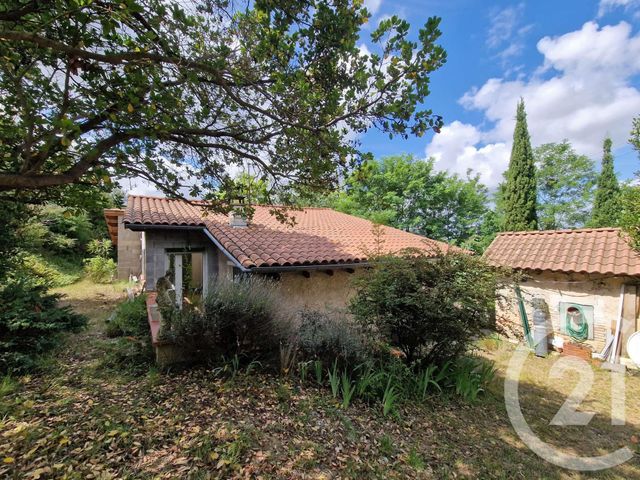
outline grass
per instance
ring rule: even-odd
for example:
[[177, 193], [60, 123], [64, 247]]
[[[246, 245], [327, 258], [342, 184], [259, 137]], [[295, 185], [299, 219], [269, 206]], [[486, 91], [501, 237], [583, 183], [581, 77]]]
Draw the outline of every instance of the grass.
[[[59, 290], [69, 296], [65, 300], [92, 319], [88, 330], [70, 337], [54, 360], [56, 366], [42, 375], [5, 379], [0, 386], [0, 478], [9, 478], [197, 478], [443, 478], [546, 478], [550, 479], [615, 478], [640, 478], [639, 457], [610, 471], [580, 474], [560, 469], [536, 457], [517, 437], [507, 418], [502, 397], [502, 379], [513, 348], [508, 342], [483, 342], [483, 355], [496, 362], [497, 370], [489, 391], [472, 404], [433, 393], [417, 404], [394, 406], [397, 414], [384, 416], [379, 402], [368, 406], [357, 400], [347, 409], [333, 398], [330, 389], [262, 373], [241, 369], [231, 382], [228, 375], [216, 376], [208, 369], [163, 373], [154, 369], [134, 378], [129, 372], [98, 368], [114, 342], [104, 334], [104, 321], [123, 297], [124, 284], [96, 286], [85, 280]], [[548, 424], [578, 380], [572, 377], [549, 381], [548, 373], [557, 357], [544, 359], [528, 358], [521, 380], [520, 396], [525, 417], [542, 440], [582, 454], [604, 453], [625, 445], [635, 449], [640, 421], [640, 377], [633, 375], [626, 376], [627, 421], [624, 426], [612, 426], [609, 418], [610, 380], [606, 371], [594, 370], [596, 385], [581, 408], [598, 412], [588, 427], [553, 427]], [[318, 376], [312, 364], [308, 375], [326, 381], [326, 370]]]

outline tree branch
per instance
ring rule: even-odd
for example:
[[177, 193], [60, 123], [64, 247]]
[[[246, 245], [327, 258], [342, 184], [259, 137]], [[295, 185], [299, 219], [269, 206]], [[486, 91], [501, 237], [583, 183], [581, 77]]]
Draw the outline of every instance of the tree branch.
[[96, 143], [95, 147], [81, 158], [76, 164], [63, 173], [50, 175], [42, 174], [25, 175], [21, 174], [4, 173], [0, 173], [0, 190], [25, 189], [49, 187], [53, 187], [68, 184], [76, 181], [98, 162], [102, 155], [115, 146], [126, 141], [136, 137], [137, 134], [126, 132], [118, 132]]

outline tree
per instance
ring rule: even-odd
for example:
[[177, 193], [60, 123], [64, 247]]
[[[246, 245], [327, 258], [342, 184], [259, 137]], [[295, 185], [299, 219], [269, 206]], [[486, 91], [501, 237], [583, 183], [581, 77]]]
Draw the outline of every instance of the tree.
[[484, 263], [482, 258], [461, 253], [440, 254], [435, 257], [408, 250], [405, 254], [375, 259], [371, 268], [355, 279], [356, 293], [350, 304], [350, 309], [359, 323], [381, 337], [387, 343], [401, 350], [409, 364], [418, 361], [425, 365], [436, 363], [441, 364], [465, 352], [475, 336], [479, 335], [483, 328], [490, 328], [494, 318], [498, 272], [492, 267]]
[[614, 163], [613, 156], [611, 152], [612, 142], [610, 138], [606, 138], [603, 143], [603, 154], [601, 170], [597, 180], [597, 184], [590, 225], [594, 227], [610, 227], [617, 226], [621, 209], [620, 198], [620, 189], [614, 169]]
[[591, 206], [596, 178], [593, 161], [586, 156], [577, 154], [566, 139], [563, 143], [551, 143], [542, 145], [534, 149], [534, 154], [537, 171], [538, 215], [540, 226], [543, 230], [552, 229], [577, 228], [584, 226], [589, 219]]
[[373, 220], [373, 221], [427, 236], [434, 239], [462, 243], [476, 233], [487, 211], [488, 195], [486, 187], [480, 183], [477, 176], [469, 176], [465, 179], [443, 172], [434, 171], [433, 160], [420, 160], [408, 155], [386, 157], [379, 161], [370, 161], [365, 163], [348, 177], [344, 190], [333, 198], [332, 205], [338, 210]]
[[335, 183], [340, 169], [363, 158], [359, 143], [346, 134], [376, 128], [393, 136], [423, 135], [428, 129], [442, 126], [442, 118], [421, 106], [429, 93], [429, 75], [444, 63], [447, 55], [437, 43], [439, 18], [430, 18], [417, 33], [417, 41], [409, 40], [409, 23], [395, 16], [380, 22], [369, 37], [375, 53], [364, 54], [359, 47], [361, 27], [370, 17], [360, 0], [256, 0], [243, 9], [226, 0], [200, 0], [185, 8], [180, 0], [65, 1], [7, 0], [0, 7], [0, 139], [0, 192], [30, 189], [51, 192], [53, 186], [103, 184], [111, 177], [136, 176], [146, 179], [168, 194], [179, 196], [179, 188], [187, 177], [197, 177], [188, 193], [219, 200], [219, 187], [230, 185], [229, 165], [251, 165], [261, 179], [284, 190], [313, 184], [324, 188]]
[[537, 197], [535, 164], [527, 124], [524, 100], [521, 99], [518, 104], [511, 156], [504, 187], [504, 229], [508, 231], [533, 230], [538, 229], [538, 222], [536, 210]]
[[[640, 170], [636, 174], [636, 183], [631, 185], [625, 185], [622, 190], [621, 195], [621, 211], [619, 223], [628, 235], [634, 248], [640, 251], [640, 183]], [[633, 120], [633, 125], [629, 141], [634, 149], [638, 152], [640, 159], [640, 115]]]

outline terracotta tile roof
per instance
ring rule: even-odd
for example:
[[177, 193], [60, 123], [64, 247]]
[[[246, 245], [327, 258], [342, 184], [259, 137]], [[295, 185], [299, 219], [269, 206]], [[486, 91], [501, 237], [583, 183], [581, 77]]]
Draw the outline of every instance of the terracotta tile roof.
[[505, 232], [498, 235], [486, 251], [484, 257], [492, 264], [526, 270], [577, 273], [640, 276], [640, 254], [632, 249], [620, 229], [614, 228], [561, 230], [514, 232]]
[[[230, 227], [228, 218], [221, 214], [206, 214], [201, 206], [178, 200], [151, 197], [129, 196], [124, 221], [126, 225], [202, 226], [245, 268], [352, 263], [361, 263], [367, 260], [367, 252], [375, 250], [377, 243], [372, 222], [326, 208], [306, 208], [301, 211], [289, 211], [297, 222], [293, 227], [280, 222], [268, 211], [273, 207], [256, 205], [254, 216], [249, 226], [244, 228]], [[390, 227], [382, 226], [382, 250], [386, 253], [394, 253], [406, 248], [417, 248], [434, 253], [438, 250], [446, 252], [453, 246]]]

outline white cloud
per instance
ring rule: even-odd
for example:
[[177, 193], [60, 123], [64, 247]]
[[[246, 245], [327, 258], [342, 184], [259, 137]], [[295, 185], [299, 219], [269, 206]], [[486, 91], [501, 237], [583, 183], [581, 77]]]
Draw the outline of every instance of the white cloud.
[[640, 0], [600, 0], [598, 7], [598, 17], [602, 17], [608, 12], [621, 7], [625, 9], [625, 10], [629, 10], [640, 7]]
[[483, 135], [481, 131], [472, 125], [462, 123], [457, 120], [442, 128], [441, 133], [435, 136], [433, 140], [426, 148], [426, 156], [434, 158], [436, 170], [446, 170], [464, 176], [470, 169], [479, 174], [482, 182], [491, 188], [496, 187], [502, 178], [502, 173], [508, 165], [510, 150], [506, 143], [502, 142], [487, 144], [481, 147], [475, 146], [481, 143]]
[[630, 25], [624, 22], [614, 26], [601, 27], [590, 21], [579, 30], [557, 37], [544, 37], [536, 46], [545, 59], [537, 72], [527, 79], [509, 80], [502, 78], [491, 78], [479, 88], [473, 88], [459, 100], [465, 108], [480, 110], [491, 127], [484, 129], [458, 122], [448, 125], [447, 135], [436, 136], [425, 152], [437, 158], [439, 168], [460, 172], [468, 166], [479, 172], [484, 182], [491, 186], [495, 185], [507, 164], [515, 120], [516, 105], [520, 97], [525, 98], [529, 129], [534, 146], [549, 142], [558, 142], [567, 138], [578, 152], [599, 159], [603, 138], [607, 135], [611, 136], [615, 147], [626, 144], [632, 118], [640, 112], [640, 92], [631, 81], [640, 71], [640, 35], [633, 35]]
[[379, 9], [382, 2], [382, 0], [364, 0], [364, 5], [370, 13], [371, 15], [375, 15], [376, 13]]

